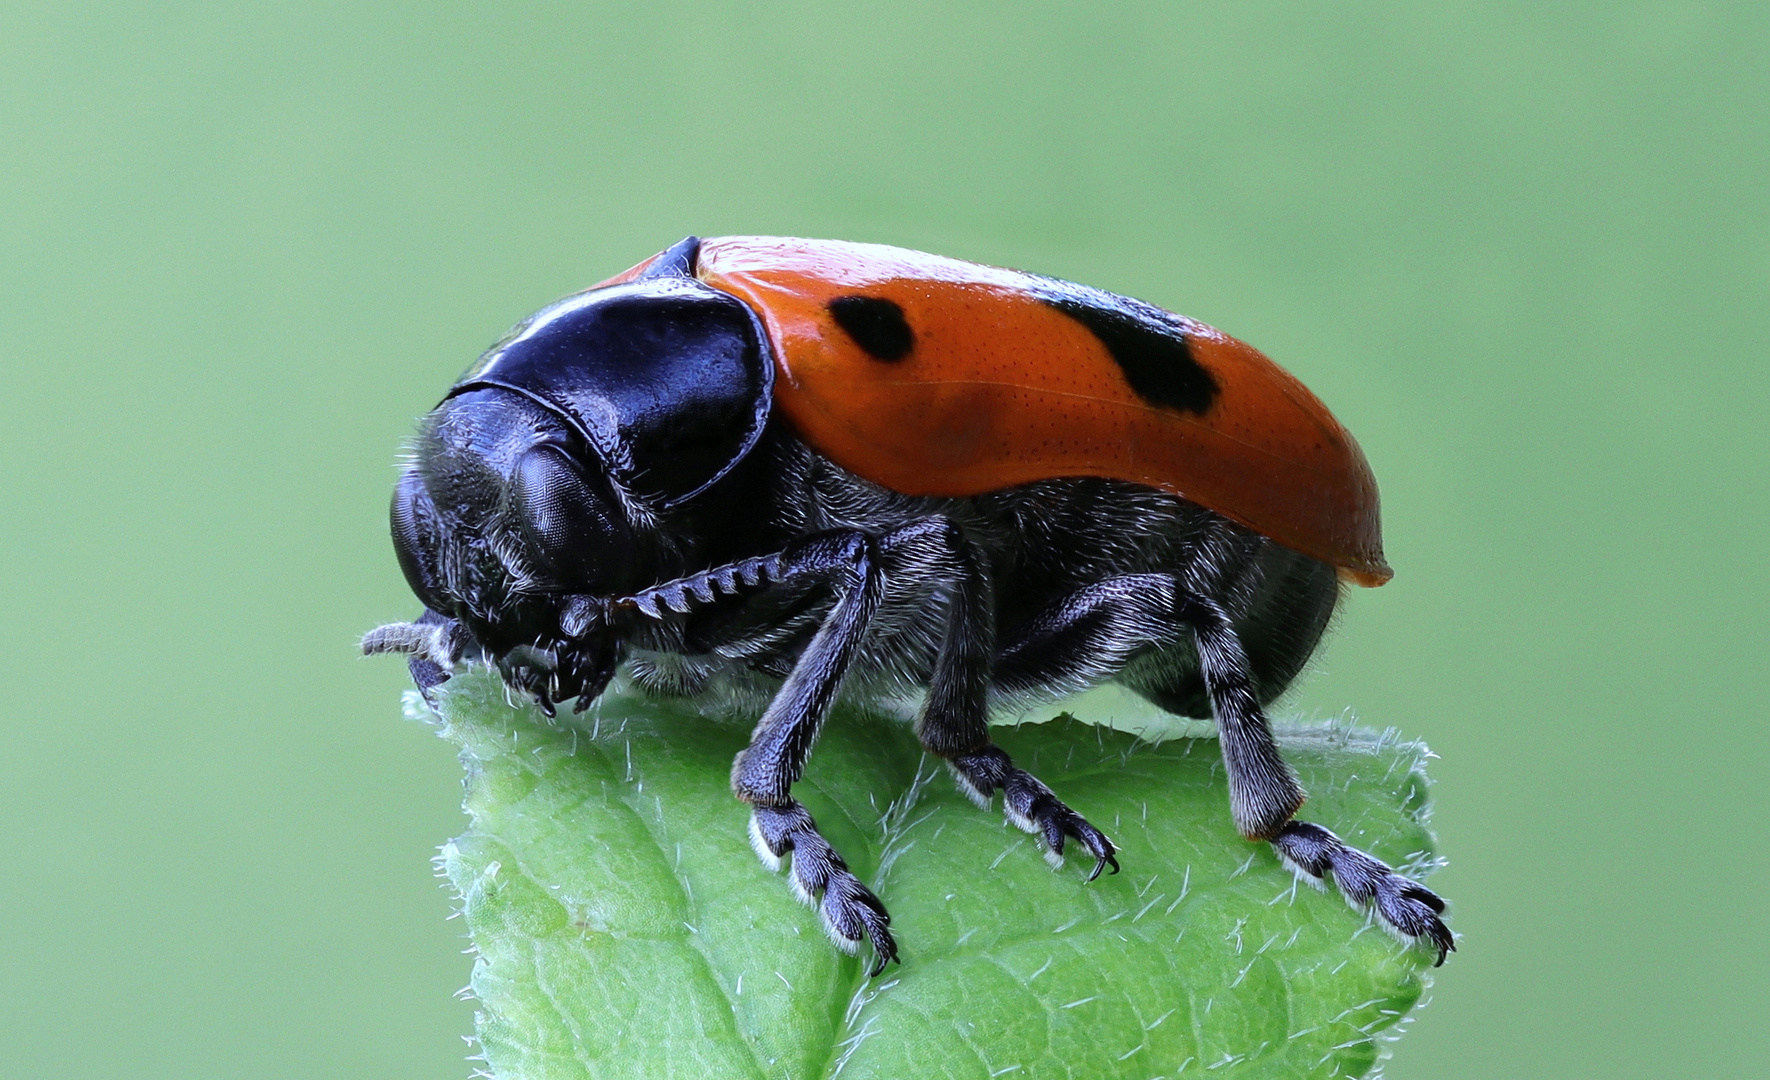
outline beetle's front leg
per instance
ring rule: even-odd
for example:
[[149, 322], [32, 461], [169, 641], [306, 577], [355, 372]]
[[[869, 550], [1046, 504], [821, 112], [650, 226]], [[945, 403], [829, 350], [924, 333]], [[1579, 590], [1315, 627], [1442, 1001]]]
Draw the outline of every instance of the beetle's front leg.
[[818, 909], [834, 942], [846, 951], [856, 952], [864, 938], [872, 940], [876, 958], [868, 974], [876, 974], [898, 955], [885, 908], [816, 829], [810, 813], [790, 796], [790, 787], [802, 777], [809, 751], [863, 639], [884, 590], [873, 539], [855, 530], [809, 537], [768, 561], [766, 576], [778, 581], [809, 577], [827, 579], [836, 593], [836, 603], [799, 658], [753, 732], [752, 742], [736, 759], [731, 777], [735, 795], [752, 806], [751, 836], [759, 856], [774, 870], [791, 853], [791, 881], [797, 895]]

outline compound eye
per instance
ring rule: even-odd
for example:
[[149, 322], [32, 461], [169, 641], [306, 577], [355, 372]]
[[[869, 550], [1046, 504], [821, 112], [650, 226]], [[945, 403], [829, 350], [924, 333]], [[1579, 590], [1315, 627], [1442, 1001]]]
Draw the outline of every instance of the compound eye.
[[408, 469], [401, 476], [396, 486], [390, 511], [392, 537], [400, 567], [413, 593], [432, 611], [447, 612], [452, 611], [438, 567], [437, 550], [439, 524], [435, 509], [424, 489], [422, 479], [415, 470]]
[[511, 486], [511, 500], [534, 559], [559, 587], [598, 593], [611, 590], [626, 577], [634, 541], [623, 517], [609, 499], [600, 496], [558, 447], [540, 446], [525, 452], [517, 464]]

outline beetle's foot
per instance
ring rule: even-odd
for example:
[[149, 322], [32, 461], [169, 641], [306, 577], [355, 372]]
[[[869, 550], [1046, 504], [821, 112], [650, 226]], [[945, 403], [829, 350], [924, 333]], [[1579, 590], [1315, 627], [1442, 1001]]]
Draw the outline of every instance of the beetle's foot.
[[796, 895], [819, 912], [828, 935], [838, 948], [854, 956], [865, 938], [872, 940], [875, 956], [867, 976], [877, 976], [890, 962], [899, 960], [897, 947], [888, 927], [891, 918], [880, 900], [850, 871], [840, 854], [818, 833], [812, 816], [796, 801], [782, 806], [755, 806], [750, 824], [751, 841], [758, 855], [771, 870], [778, 872], [786, 855], [792, 853], [790, 883]]
[[1346, 900], [1357, 908], [1370, 908], [1379, 922], [1394, 935], [1411, 943], [1424, 943], [1438, 952], [1435, 966], [1443, 964], [1447, 953], [1456, 949], [1452, 933], [1439, 916], [1445, 911], [1445, 902], [1426, 887], [1397, 874], [1379, 860], [1342, 842], [1333, 832], [1314, 824], [1292, 821], [1270, 841], [1281, 860], [1303, 879], [1320, 888], [1330, 876]]
[[1062, 864], [1066, 839], [1074, 838], [1096, 859], [1086, 881], [1093, 881], [1109, 865], [1115, 874], [1119, 872], [1115, 845], [1100, 831], [1058, 799], [1047, 786], [1029, 773], [1013, 765], [1009, 755], [994, 745], [950, 759], [949, 765], [962, 790], [981, 808], [987, 809], [994, 791], [1002, 789], [1004, 815], [1014, 825], [1042, 840], [1048, 860], [1054, 867]]

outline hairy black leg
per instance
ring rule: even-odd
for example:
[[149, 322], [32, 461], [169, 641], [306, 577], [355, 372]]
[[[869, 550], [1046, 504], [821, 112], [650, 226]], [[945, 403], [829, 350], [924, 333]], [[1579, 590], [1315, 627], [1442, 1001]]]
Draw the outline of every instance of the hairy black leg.
[[1175, 616], [1194, 630], [1201, 674], [1215, 714], [1230, 792], [1232, 816], [1239, 831], [1250, 840], [1271, 839], [1290, 820], [1305, 800], [1305, 792], [1281, 757], [1257, 698], [1248, 658], [1226, 614], [1215, 601], [1175, 587]]
[[[1173, 578], [1164, 574], [1125, 575], [1089, 585], [1056, 602], [1020, 627], [995, 659], [994, 681], [1005, 692], [1078, 690], [1115, 674], [1133, 654], [1151, 646], [1171, 643], [1179, 635], [1172, 614]], [[1043, 838], [1051, 855], [1060, 859], [1066, 835], [1078, 839], [1097, 859], [1088, 879], [1093, 880], [1107, 864], [1119, 869], [1110, 840], [1059, 801], [1036, 778], [1013, 766], [1007, 755], [991, 745], [951, 762], [965, 790], [982, 806], [999, 786], [1004, 792], [1004, 810], [1012, 823]]]
[[1082, 690], [1117, 674], [1133, 655], [1152, 646], [1167, 646], [1179, 640], [1181, 630], [1174, 613], [1175, 580], [1170, 574], [1152, 573], [1118, 576], [1094, 583], [1065, 596], [1014, 629], [997, 656], [994, 667], [994, 685], [1009, 694], [1037, 691], [1057, 694]]
[[1442, 900], [1423, 886], [1398, 875], [1377, 859], [1348, 845], [1324, 827], [1292, 819], [1305, 794], [1279, 753], [1255, 694], [1247, 657], [1223, 610], [1211, 600], [1177, 591], [1177, 615], [1194, 628], [1202, 674], [1216, 714], [1231, 793], [1232, 813], [1239, 830], [1251, 840], [1268, 839], [1281, 859], [1307, 879], [1319, 885], [1330, 876], [1345, 898], [1357, 907], [1370, 907], [1387, 930], [1410, 942], [1426, 941], [1438, 950], [1437, 964], [1455, 947], [1449, 930], [1439, 917], [1445, 906]]
[[915, 727], [921, 744], [931, 752], [947, 758], [988, 744], [987, 700], [993, 637], [989, 584], [957, 525], [946, 518], [927, 518], [890, 533], [880, 544], [888, 575], [915, 575], [943, 583], [947, 596], [945, 624], [930, 681], [928, 699]]
[[[791, 852], [793, 884], [800, 897], [818, 908], [834, 941], [849, 952], [857, 949], [863, 936], [874, 942], [874, 974], [898, 955], [884, 907], [816, 830], [812, 817], [790, 795], [791, 786], [801, 778], [812, 745], [847, 670], [860, 647], [884, 589], [875, 542], [862, 532], [846, 531], [808, 537], [775, 557], [746, 564], [756, 582], [816, 578], [829, 582], [837, 602], [797, 661], [756, 727], [750, 744], [735, 760], [732, 775], [733, 793], [754, 807], [751, 829], [758, 853], [774, 868]], [[680, 611], [722, 580], [721, 570], [648, 591]], [[637, 604], [649, 614], [656, 611], [642, 600]]]
[[1445, 902], [1426, 887], [1394, 873], [1386, 864], [1344, 843], [1331, 831], [1310, 823], [1294, 821], [1287, 824], [1270, 842], [1282, 861], [1305, 880], [1319, 887], [1330, 877], [1348, 902], [1360, 907], [1371, 907], [1387, 929], [1408, 942], [1425, 942], [1438, 951], [1435, 965], [1442, 965], [1449, 951], [1456, 951], [1453, 936], [1439, 916], [1445, 911]]
[[989, 737], [987, 710], [994, 628], [988, 580], [956, 523], [933, 517], [893, 533], [880, 546], [890, 574], [900, 567], [944, 580], [949, 597], [942, 640], [931, 676], [929, 698], [916, 727], [919, 742], [930, 752], [945, 758], [963, 792], [985, 810], [997, 789], [1004, 792], [1004, 812], [1010, 822], [1040, 838], [1053, 865], [1061, 864], [1067, 837], [1076, 839], [1096, 858], [1087, 880], [1094, 880], [1108, 864], [1117, 872], [1116, 849], [1106, 836], [1063, 803], [1041, 781], [1017, 767]]
[[1440, 918], [1444, 903], [1428, 889], [1397, 874], [1374, 858], [1347, 845], [1321, 826], [1291, 820], [1305, 794], [1280, 756], [1257, 697], [1246, 654], [1225, 612], [1213, 601], [1184, 590], [1170, 574], [1144, 574], [1110, 579], [1080, 590], [1029, 621], [1002, 652], [997, 665], [997, 683], [1010, 690], [1073, 685], [1075, 680], [1105, 678], [1140, 648], [1174, 644], [1179, 626], [1191, 627], [1196, 642], [1200, 671], [1216, 715], [1236, 826], [1250, 840], [1269, 840], [1282, 859], [1317, 885], [1330, 876], [1349, 901], [1372, 908], [1387, 929], [1408, 940], [1428, 942], [1439, 950], [1439, 961], [1455, 944]]
[[1003, 651], [997, 663], [997, 683], [1010, 692], [1034, 688], [1077, 689], [1116, 674], [1133, 655], [1149, 647], [1175, 644], [1184, 626], [1194, 631], [1201, 672], [1216, 716], [1230, 789], [1232, 814], [1239, 830], [1250, 839], [1268, 839], [1292, 817], [1305, 795], [1279, 754], [1255, 693], [1248, 661], [1226, 614], [1215, 601], [1185, 591], [1171, 574], [1159, 573], [1116, 577], [1084, 587], [1029, 620]]
[[1008, 754], [992, 743], [986, 743], [981, 749], [949, 758], [949, 764], [961, 788], [981, 808], [988, 809], [994, 791], [1002, 790], [1004, 814], [1012, 824], [1038, 838], [1045, 846], [1047, 859], [1054, 867], [1062, 864], [1066, 838], [1074, 838], [1094, 857], [1095, 863], [1085, 880], [1092, 882], [1109, 864], [1115, 874], [1119, 872], [1115, 846], [1105, 835], [1062, 802], [1037, 778], [1014, 765]]
[[790, 884], [800, 899], [817, 909], [833, 942], [847, 953], [856, 954], [863, 938], [873, 941], [875, 958], [867, 974], [877, 976], [889, 962], [899, 959], [897, 948], [888, 928], [890, 917], [880, 900], [849, 870], [841, 855], [818, 833], [813, 818], [801, 804], [789, 800], [777, 805], [759, 805], [754, 808], [750, 825], [752, 845], [765, 864], [778, 873], [785, 855], [792, 854]]
[[780, 556], [777, 581], [816, 576], [829, 582], [836, 595], [836, 603], [794, 666], [757, 725], [750, 746], [739, 755], [733, 770], [733, 788], [740, 798], [757, 806], [784, 805], [789, 799], [790, 786], [801, 778], [808, 753], [852, 660], [862, 644], [869, 623], [881, 599], [883, 583], [872, 538], [856, 531], [817, 535], [795, 544]]

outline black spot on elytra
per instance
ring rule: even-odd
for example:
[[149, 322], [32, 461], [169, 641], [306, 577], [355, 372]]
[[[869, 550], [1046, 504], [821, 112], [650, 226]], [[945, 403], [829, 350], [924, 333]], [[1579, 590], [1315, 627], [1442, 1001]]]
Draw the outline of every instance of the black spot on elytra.
[[893, 362], [903, 359], [913, 348], [915, 338], [899, 305], [888, 299], [858, 295], [835, 297], [827, 306], [837, 323], [869, 356], [882, 361]]
[[1042, 297], [1043, 301], [1086, 326], [1108, 350], [1135, 392], [1149, 402], [1200, 415], [1210, 410], [1220, 389], [1212, 375], [1193, 358], [1183, 329], [1166, 321], [1173, 317], [1156, 308], [1143, 305], [1104, 293], [1098, 303], [1094, 298], [1060, 294]]

